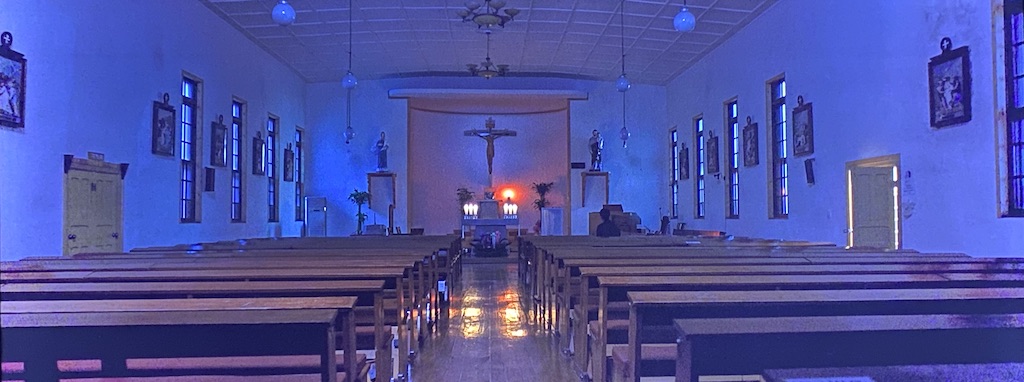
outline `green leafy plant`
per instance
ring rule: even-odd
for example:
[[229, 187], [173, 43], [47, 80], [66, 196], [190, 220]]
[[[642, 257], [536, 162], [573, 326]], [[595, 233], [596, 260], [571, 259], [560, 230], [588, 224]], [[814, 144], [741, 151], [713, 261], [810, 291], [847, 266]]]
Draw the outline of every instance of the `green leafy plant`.
[[543, 182], [541, 183], [533, 183], [532, 187], [539, 196], [539, 198], [534, 201], [534, 206], [539, 210], [547, 206], [548, 202], [546, 198], [546, 194], [550, 191], [554, 183], [552, 182]]
[[458, 202], [458, 206], [461, 212], [463, 205], [474, 199], [474, 192], [469, 190], [465, 187], [461, 187], [456, 190]]
[[371, 196], [369, 192], [361, 191], [354, 189], [353, 193], [349, 195], [348, 199], [356, 204], [357, 204], [357, 236], [362, 234], [363, 225], [366, 220], [368, 215], [362, 212], [362, 206], [369, 201]]

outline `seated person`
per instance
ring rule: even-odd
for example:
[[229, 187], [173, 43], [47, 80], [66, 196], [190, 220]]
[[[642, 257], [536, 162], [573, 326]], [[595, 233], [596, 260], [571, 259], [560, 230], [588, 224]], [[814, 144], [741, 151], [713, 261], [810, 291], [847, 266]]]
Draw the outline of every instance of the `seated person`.
[[596, 236], [601, 237], [616, 237], [621, 236], [621, 232], [619, 228], [611, 221], [610, 216], [611, 214], [609, 210], [605, 208], [602, 208], [599, 213], [599, 214], [603, 222], [599, 224], [596, 230]]

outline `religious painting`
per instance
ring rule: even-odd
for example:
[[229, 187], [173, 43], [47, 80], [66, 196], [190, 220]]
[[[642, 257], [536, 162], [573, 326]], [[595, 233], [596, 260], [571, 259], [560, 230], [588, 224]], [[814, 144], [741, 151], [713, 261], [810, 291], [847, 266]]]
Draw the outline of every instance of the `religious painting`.
[[939, 128], [971, 121], [971, 79], [969, 49], [966, 45], [953, 50], [951, 39], [947, 37], [941, 40], [940, 46], [942, 50], [941, 54], [931, 58], [928, 65], [930, 118], [931, 126], [935, 128]]
[[688, 148], [684, 146], [680, 149], [679, 156], [679, 179], [689, 179], [690, 175], [689, 162], [689, 152]]
[[174, 149], [176, 142], [175, 129], [175, 108], [169, 104], [169, 94], [164, 92], [163, 101], [153, 101], [153, 107], [152, 130], [152, 153], [164, 156], [174, 156]]
[[748, 167], [757, 166], [759, 163], [759, 157], [758, 124], [752, 122], [751, 118], [747, 116], [747, 123], [743, 130], [743, 160], [744, 166]]
[[24, 129], [26, 73], [27, 61], [22, 54], [12, 50], [13, 38], [11, 32], [3, 32], [0, 36], [0, 125], [16, 129]]
[[794, 125], [793, 134], [794, 141], [793, 148], [795, 156], [804, 156], [813, 154], [814, 150], [812, 105], [808, 103], [805, 104], [802, 96], [798, 96], [798, 105], [793, 110], [793, 121]]
[[709, 137], [706, 144], [706, 164], [707, 174], [716, 174], [720, 172], [719, 161], [719, 137], [715, 136], [713, 137]]
[[220, 115], [217, 121], [211, 123], [211, 166], [222, 167], [226, 167], [227, 157], [227, 153], [226, 149], [227, 143], [227, 129], [223, 122], [223, 115]]
[[291, 147], [290, 142], [284, 151], [283, 166], [283, 178], [285, 182], [294, 182], [294, 153]]
[[265, 175], [266, 157], [265, 142], [260, 132], [258, 132], [252, 141], [252, 175]]

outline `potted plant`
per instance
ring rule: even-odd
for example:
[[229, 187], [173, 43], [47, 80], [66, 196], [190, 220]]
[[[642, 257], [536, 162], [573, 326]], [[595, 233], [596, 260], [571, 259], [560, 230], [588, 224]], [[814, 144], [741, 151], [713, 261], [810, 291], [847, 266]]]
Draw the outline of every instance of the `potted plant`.
[[532, 187], [539, 196], [534, 202], [535, 207], [539, 210], [547, 206], [548, 202], [546, 198], [546, 194], [550, 191], [552, 186], [553, 186], [553, 182], [547, 182], [545, 183], [533, 183]]
[[[540, 211], [548, 205], [548, 202], [546, 198], [546, 194], [550, 191], [552, 186], [553, 186], [553, 182], [544, 182], [540, 183], [533, 183], [532, 187], [539, 196], [540, 197], [533, 202], [534, 206]], [[540, 234], [541, 230], [541, 221], [540, 219], [535, 223], [534, 229], [536, 233]]]
[[370, 193], [368, 192], [355, 190], [349, 196], [349, 200], [357, 204], [357, 230], [356, 234], [361, 236], [364, 222], [367, 218], [367, 214], [362, 213], [362, 205], [367, 203], [370, 199]]
[[458, 207], [461, 212], [464, 205], [470, 201], [474, 199], [474, 192], [469, 190], [465, 187], [461, 187], [456, 190], [457, 194], [458, 203]]

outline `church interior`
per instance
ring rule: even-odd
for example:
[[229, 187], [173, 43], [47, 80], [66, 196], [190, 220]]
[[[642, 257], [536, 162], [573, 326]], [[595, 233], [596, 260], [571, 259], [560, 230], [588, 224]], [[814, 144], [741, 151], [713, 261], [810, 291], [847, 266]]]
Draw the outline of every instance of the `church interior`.
[[0, 5], [0, 306], [3, 381], [636, 381], [1024, 381], [1024, 145], [1024, 3], [1020, 0], [551, 0], [108, 0], [4, 0]]

